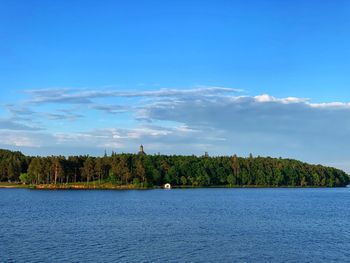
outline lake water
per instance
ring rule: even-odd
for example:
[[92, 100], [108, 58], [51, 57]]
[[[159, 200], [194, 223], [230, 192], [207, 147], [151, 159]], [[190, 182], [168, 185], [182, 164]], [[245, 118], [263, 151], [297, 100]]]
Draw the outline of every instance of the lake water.
[[336, 189], [200, 189], [172, 190], [118, 191], [46, 191], [22, 189], [0, 189], [0, 262], [199, 262], [350, 262], [350, 188], [338, 188]]

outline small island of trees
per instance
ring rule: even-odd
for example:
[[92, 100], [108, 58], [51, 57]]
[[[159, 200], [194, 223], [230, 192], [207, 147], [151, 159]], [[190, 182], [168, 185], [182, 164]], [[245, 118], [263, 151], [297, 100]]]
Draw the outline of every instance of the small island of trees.
[[161, 186], [167, 183], [179, 187], [208, 187], [212, 186], [223, 187], [343, 187], [349, 184], [349, 175], [343, 171], [335, 168], [318, 165], [313, 165], [290, 159], [250, 156], [246, 158], [231, 156], [220, 156], [210, 157], [206, 155], [200, 157], [196, 156], [129, 154], [119, 154], [113, 153], [109, 156], [98, 157], [84, 156], [71, 156], [67, 157], [61, 156], [39, 157], [26, 156], [21, 153], [7, 150], [0, 150], [0, 181], [43, 187], [47, 186], [67, 188], [71, 185], [85, 187], [117, 188], [123, 186], [129, 188], [148, 188]]

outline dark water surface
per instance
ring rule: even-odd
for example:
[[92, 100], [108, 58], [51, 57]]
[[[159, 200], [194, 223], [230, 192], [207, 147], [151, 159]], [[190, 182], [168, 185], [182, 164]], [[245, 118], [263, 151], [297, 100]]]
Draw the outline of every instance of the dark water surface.
[[336, 189], [198, 189], [176, 190], [123, 191], [44, 191], [21, 189], [0, 189], [0, 262], [193, 262], [350, 262], [350, 188], [338, 188]]

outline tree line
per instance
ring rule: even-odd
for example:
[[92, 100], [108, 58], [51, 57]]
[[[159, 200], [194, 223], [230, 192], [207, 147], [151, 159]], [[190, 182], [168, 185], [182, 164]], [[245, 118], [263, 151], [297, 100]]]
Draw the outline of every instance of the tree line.
[[185, 186], [310, 186], [333, 187], [345, 186], [349, 184], [349, 175], [343, 171], [335, 168], [318, 165], [313, 165], [290, 159], [250, 156], [246, 158], [238, 157], [236, 155], [211, 157], [207, 156], [198, 157], [196, 156], [119, 154], [114, 153], [110, 156], [96, 157], [86, 156], [59, 156], [39, 157], [26, 156], [19, 152], [14, 152], [6, 150], [0, 150], [0, 182], [20, 182], [28, 184], [54, 184], [86, 182], [105, 183], [110, 183], [118, 185], [125, 185], [132, 184], [142, 187], [160, 186], [166, 183]]

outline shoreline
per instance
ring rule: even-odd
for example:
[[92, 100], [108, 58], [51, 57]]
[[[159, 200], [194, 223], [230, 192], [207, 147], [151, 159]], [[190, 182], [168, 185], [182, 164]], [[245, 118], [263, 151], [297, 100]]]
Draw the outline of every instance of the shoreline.
[[[145, 190], [164, 189], [164, 187], [160, 186], [144, 187], [140, 187], [132, 185], [115, 185], [107, 183], [103, 184], [86, 184], [82, 183], [78, 184], [48, 184], [30, 185], [15, 183], [0, 183], [0, 189], [13, 189], [18, 188], [22, 189], [43, 190]], [[331, 187], [323, 186], [325, 187], [317, 186], [267, 186], [251, 185], [247, 185], [223, 186], [217, 185], [215, 186], [172, 186], [172, 189], [217, 189], [221, 188], [228, 189], [233, 188], [238, 189], [243, 188], [256, 189], [271, 188], [275, 189], [296, 188], [345, 188], [348, 186]]]

